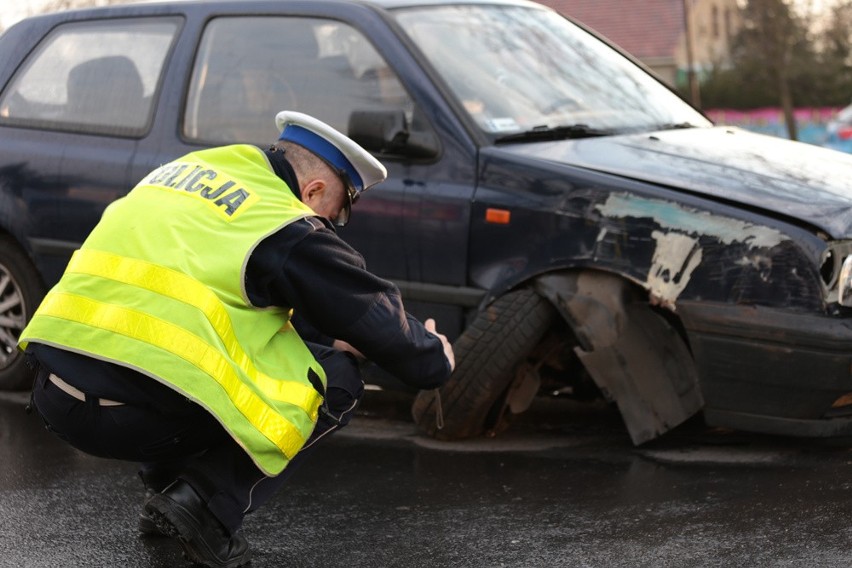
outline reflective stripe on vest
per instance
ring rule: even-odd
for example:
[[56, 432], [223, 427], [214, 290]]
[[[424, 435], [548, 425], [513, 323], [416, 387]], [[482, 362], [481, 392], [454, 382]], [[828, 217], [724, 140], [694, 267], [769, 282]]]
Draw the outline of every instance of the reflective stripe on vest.
[[[272, 399], [292, 404], [303, 409], [312, 421], [316, 421], [319, 407], [322, 401], [321, 396], [313, 387], [293, 381], [274, 379], [256, 369], [234, 335], [229, 316], [218, 297], [207, 287], [190, 277], [176, 271], [147, 262], [100, 251], [83, 249], [75, 252], [66, 269], [66, 273], [79, 273], [106, 278], [146, 289], [195, 307], [202, 311], [221, 340], [231, 358], [262, 392]], [[136, 336], [134, 332], [121, 334], [145, 341], [194, 362], [197, 357], [186, 357], [182, 351], [173, 347], [176, 333], [184, 330], [165, 322], [159, 322], [175, 329], [169, 333], [152, 341]], [[208, 373], [230, 393], [235, 390], [226, 384], [223, 371], [214, 373], [204, 365], [196, 364]], [[99, 327], [104, 326], [85, 321], [64, 317]], [[201, 346], [205, 349], [216, 349], [205, 343]]]
[[106, 330], [144, 342], [177, 355], [194, 365], [215, 379], [224, 389], [235, 406], [249, 421], [252, 425], [277, 446], [288, 459], [292, 459], [306, 441], [296, 427], [279, 415], [239, 379], [236, 373], [215, 347], [205, 343], [196, 336], [172, 324], [137, 311], [96, 301], [85, 297], [63, 293], [50, 293], [40, 307], [40, 315], [68, 320]]
[[[178, 326], [130, 309], [106, 304], [80, 296], [52, 293], [45, 300], [39, 311], [43, 315], [57, 317], [104, 329], [148, 343], [183, 358], [202, 370], [223, 387], [234, 404], [245, 417], [291, 459], [305, 441], [296, 428], [279, 416], [242, 383], [227, 360], [221, 356], [218, 349]], [[220, 300], [210, 289], [185, 274], [150, 263], [99, 251], [83, 249], [75, 252], [67, 268], [66, 273], [79, 273], [106, 278], [146, 289], [195, 307], [204, 313], [232, 359], [263, 393], [271, 399], [288, 403], [300, 408], [315, 422], [322, 399], [314, 388], [298, 382], [274, 379], [256, 369], [234, 336], [229, 317]]]

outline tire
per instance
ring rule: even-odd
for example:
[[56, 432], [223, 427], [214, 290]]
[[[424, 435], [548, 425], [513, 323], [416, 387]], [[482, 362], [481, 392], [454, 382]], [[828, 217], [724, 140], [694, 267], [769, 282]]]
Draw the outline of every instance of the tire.
[[453, 346], [457, 365], [449, 381], [440, 390], [443, 428], [438, 429], [435, 391], [421, 391], [415, 399], [412, 409], [413, 418], [420, 431], [437, 439], [450, 440], [477, 436], [484, 432], [490, 411], [502, 398], [513, 378], [517, 367], [540, 341], [552, 322], [554, 309], [550, 303], [530, 289], [524, 288], [505, 294], [482, 311], [456, 341]]
[[33, 372], [26, 366], [23, 353], [17, 348], [17, 342], [21, 332], [33, 314], [44, 294], [44, 287], [35, 268], [27, 256], [14, 240], [7, 236], [0, 236], [0, 390], [27, 390], [32, 386]]

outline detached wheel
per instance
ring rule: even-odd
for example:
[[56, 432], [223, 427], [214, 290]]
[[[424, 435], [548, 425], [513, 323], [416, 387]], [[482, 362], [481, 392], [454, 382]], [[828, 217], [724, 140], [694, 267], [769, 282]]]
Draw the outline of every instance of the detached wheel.
[[515, 371], [541, 339], [553, 320], [554, 309], [548, 301], [529, 289], [524, 288], [504, 294], [478, 315], [453, 345], [457, 365], [448, 383], [439, 390], [444, 424], [442, 429], [438, 429], [435, 391], [423, 391], [418, 394], [412, 407], [412, 415], [420, 431], [438, 439], [447, 440], [458, 439], [480, 435], [486, 428], [489, 415], [493, 408], [499, 405], [515, 375]]
[[29, 259], [13, 239], [7, 236], [0, 236], [0, 390], [25, 390], [31, 388], [33, 377], [31, 371], [26, 367], [23, 354], [17, 349], [17, 342], [20, 334], [43, 296], [43, 286], [37, 273]]

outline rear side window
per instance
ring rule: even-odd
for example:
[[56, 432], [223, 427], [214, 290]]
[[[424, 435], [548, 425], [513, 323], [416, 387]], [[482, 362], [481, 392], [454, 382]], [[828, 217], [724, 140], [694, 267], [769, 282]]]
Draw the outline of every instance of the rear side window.
[[312, 115], [347, 134], [349, 118], [354, 111], [403, 110], [411, 121], [414, 104], [395, 74], [362, 33], [340, 21], [297, 17], [222, 17], [212, 20], [206, 27], [194, 67], [187, 100], [183, 129], [186, 138], [203, 142], [220, 143], [235, 142], [268, 143], [278, 136], [273, 119], [278, 111], [293, 110]]
[[60, 25], [47, 36], [19, 69], [0, 98], [0, 122], [13, 125], [124, 136], [140, 136], [147, 130], [157, 88], [166, 58], [182, 20], [175, 18], [143, 18], [77, 22]]

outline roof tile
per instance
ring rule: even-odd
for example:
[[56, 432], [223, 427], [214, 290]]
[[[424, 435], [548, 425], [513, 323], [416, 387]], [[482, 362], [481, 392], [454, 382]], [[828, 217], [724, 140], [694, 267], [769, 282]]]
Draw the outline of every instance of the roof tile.
[[673, 57], [684, 30], [683, 5], [682, 0], [537, 0], [542, 4], [550, 7], [567, 16], [588, 26], [631, 54], [641, 59], [663, 57]]

